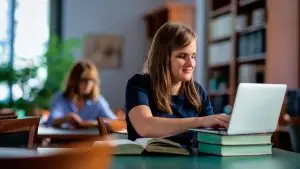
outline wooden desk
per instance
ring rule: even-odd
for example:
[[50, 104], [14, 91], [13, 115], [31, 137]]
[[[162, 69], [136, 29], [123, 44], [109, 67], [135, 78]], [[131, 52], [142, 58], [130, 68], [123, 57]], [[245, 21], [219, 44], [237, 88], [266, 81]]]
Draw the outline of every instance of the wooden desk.
[[98, 139], [99, 137], [99, 132], [97, 128], [83, 129], [78, 129], [74, 130], [68, 129], [63, 129], [55, 128], [51, 127], [39, 126], [37, 135], [38, 139], [43, 139], [47, 138], [65, 140], [83, 140]]
[[74, 130], [70, 129], [63, 129], [51, 127], [46, 127], [41, 125], [38, 129], [37, 138], [37, 146], [42, 147], [57, 147], [66, 146], [66, 144], [71, 143], [82, 141], [88, 142], [90, 141], [91, 143], [96, 140], [100, 140], [100, 136], [97, 128], [83, 129], [78, 129]]
[[168, 169], [166, 168], [175, 169], [243, 169], [294, 169], [300, 169], [300, 154], [295, 153], [282, 150], [278, 149], [273, 149], [273, 155], [261, 156], [252, 156], [230, 157], [208, 156], [118, 156], [114, 157], [113, 164], [111, 169], [137, 169], [141, 168], [146, 169]]
[[[37, 136], [38, 146], [49, 147], [60, 147], [66, 143], [82, 141], [91, 141], [92, 144], [95, 140], [97, 140], [101, 139], [99, 135], [99, 132], [97, 128], [83, 129], [69, 130], [71, 129], [63, 129], [55, 128], [51, 127], [39, 126]], [[112, 133], [110, 137], [117, 139], [127, 139], [127, 134], [116, 133]]]
[[280, 125], [282, 126], [278, 126], [272, 137], [272, 141], [274, 144], [274, 148], [277, 148], [290, 151], [292, 150], [291, 145], [290, 135], [289, 131], [289, 127], [286, 125]]

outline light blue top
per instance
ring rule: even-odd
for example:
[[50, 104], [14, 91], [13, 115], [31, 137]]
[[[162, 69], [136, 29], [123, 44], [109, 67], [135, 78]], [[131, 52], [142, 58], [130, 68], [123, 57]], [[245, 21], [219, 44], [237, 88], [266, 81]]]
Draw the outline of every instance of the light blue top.
[[104, 117], [108, 118], [115, 119], [117, 118], [110, 108], [108, 103], [103, 96], [99, 96], [97, 100], [96, 101], [88, 100], [85, 103], [82, 109], [79, 112], [75, 104], [68, 99], [64, 97], [62, 92], [58, 92], [54, 97], [50, 106], [50, 116], [46, 124], [51, 124], [52, 119], [61, 118], [69, 114], [70, 113], [76, 113], [80, 116], [82, 120], [96, 120], [97, 117]]

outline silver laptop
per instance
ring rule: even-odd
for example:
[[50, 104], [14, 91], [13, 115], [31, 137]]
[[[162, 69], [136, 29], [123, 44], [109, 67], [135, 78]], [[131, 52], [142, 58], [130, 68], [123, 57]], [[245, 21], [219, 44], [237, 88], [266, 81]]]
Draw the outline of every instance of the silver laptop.
[[269, 84], [247, 83], [240, 83], [237, 92], [229, 124], [228, 129], [223, 130], [207, 129], [190, 129], [193, 130], [204, 130], [209, 133], [210, 131], [214, 133], [218, 132], [221, 134], [235, 135], [242, 134], [267, 133], [271, 133], [275, 131], [277, 125], [286, 91], [287, 87], [285, 84]]

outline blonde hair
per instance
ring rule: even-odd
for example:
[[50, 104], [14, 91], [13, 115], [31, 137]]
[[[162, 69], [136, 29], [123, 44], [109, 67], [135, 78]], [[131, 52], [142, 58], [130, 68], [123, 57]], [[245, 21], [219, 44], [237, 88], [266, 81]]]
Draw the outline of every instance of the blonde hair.
[[78, 99], [79, 97], [79, 85], [81, 80], [85, 78], [92, 79], [95, 83], [93, 88], [91, 92], [87, 97], [87, 99], [95, 100], [99, 97], [100, 93], [100, 82], [99, 75], [98, 71], [96, 67], [91, 61], [85, 60], [81, 60], [74, 64], [69, 73], [65, 84], [64, 91], [64, 96], [71, 100]]
[[[172, 84], [171, 74], [170, 67], [170, 59], [172, 51], [184, 48], [191, 44], [196, 38], [195, 33], [191, 29], [186, 26], [182, 24], [176, 23], [172, 23], [168, 22], [159, 28], [155, 35], [150, 48], [147, 59], [144, 66], [144, 73], [149, 73], [151, 80], [151, 86], [153, 94], [153, 100], [157, 108], [161, 111], [165, 111], [171, 114], [173, 113], [171, 107], [170, 91]], [[188, 101], [190, 103], [194, 106], [199, 114], [201, 110], [201, 100], [198, 89], [196, 87], [193, 78], [190, 80], [182, 83], [180, 90], [180, 93], [184, 94]]]

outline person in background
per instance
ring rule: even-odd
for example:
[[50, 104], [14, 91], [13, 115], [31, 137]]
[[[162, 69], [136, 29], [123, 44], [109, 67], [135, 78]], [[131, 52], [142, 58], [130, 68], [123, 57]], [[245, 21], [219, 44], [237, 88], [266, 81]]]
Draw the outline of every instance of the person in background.
[[175, 23], [166, 23], [159, 29], [154, 37], [145, 65], [143, 74], [136, 74], [128, 80], [126, 88], [125, 98], [126, 118], [127, 123], [128, 139], [133, 140], [143, 137], [159, 138], [162, 137], [179, 143], [186, 146], [192, 146], [193, 140], [195, 136], [193, 132], [188, 132], [188, 128], [228, 128], [229, 116], [222, 114], [214, 114], [209, 98], [203, 87], [193, 80], [193, 73], [196, 67], [196, 35], [191, 29], [184, 25]]
[[76, 127], [79, 123], [83, 121], [96, 120], [97, 117], [102, 117], [111, 119], [115, 119], [117, 118], [110, 108], [108, 103], [105, 99], [100, 93], [100, 83], [99, 74], [95, 65], [91, 62], [87, 60], [82, 60], [74, 64], [67, 78], [65, 88], [63, 92], [58, 92], [54, 97], [52, 101], [50, 111], [51, 113], [47, 123], [59, 127]]

